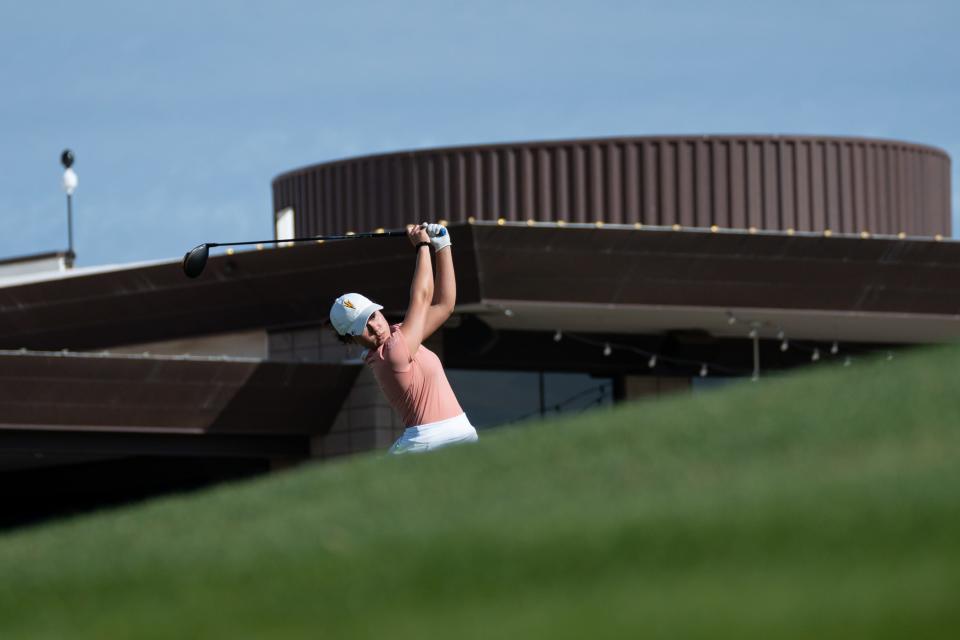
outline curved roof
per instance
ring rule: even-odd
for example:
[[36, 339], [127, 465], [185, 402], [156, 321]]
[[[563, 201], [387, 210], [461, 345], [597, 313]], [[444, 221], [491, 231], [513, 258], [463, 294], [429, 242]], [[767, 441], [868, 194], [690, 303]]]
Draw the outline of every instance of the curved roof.
[[943, 150], [929, 146], [891, 140], [827, 136], [707, 135], [626, 137], [450, 147], [365, 156], [312, 165], [279, 175], [273, 182], [274, 210], [294, 209], [297, 235], [314, 235], [395, 227], [421, 219], [595, 222], [779, 230], [921, 235], [950, 235], [950, 159]]

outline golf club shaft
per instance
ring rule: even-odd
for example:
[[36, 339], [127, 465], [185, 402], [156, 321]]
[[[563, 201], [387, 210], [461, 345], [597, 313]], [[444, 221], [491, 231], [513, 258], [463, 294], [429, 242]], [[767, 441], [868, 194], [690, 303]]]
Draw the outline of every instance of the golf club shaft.
[[231, 242], [225, 243], [205, 243], [209, 247], [234, 246], [239, 246], [263, 244], [267, 244], [271, 243], [276, 244], [287, 242], [328, 241], [377, 237], [392, 237], [407, 236], [406, 230], [392, 230], [393, 231], [359, 233], [346, 235], [331, 235], [283, 239], [276, 239], [256, 241]]

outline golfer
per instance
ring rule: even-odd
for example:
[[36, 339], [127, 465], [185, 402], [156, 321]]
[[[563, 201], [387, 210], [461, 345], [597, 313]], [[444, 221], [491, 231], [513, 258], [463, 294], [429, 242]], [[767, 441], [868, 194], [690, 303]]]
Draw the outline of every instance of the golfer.
[[[389, 325], [381, 312], [382, 306], [357, 293], [347, 293], [336, 299], [330, 310], [330, 321], [342, 342], [358, 344], [366, 348], [361, 358], [371, 369], [387, 399], [407, 427], [389, 451], [394, 454], [426, 451], [457, 443], [475, 442], [479, 437], [461, 408], [445, 375], [439, 358], [422, 344], [448, 319], [456, 302], [456, 285], [449, 232], [441, 224], [425, 224], [408, 227], [408, 236], [415, 249], [416, 262], [408, 307], [402, 323]], [[431, 261], [431, 247], [437, 262], [435, 283]]]

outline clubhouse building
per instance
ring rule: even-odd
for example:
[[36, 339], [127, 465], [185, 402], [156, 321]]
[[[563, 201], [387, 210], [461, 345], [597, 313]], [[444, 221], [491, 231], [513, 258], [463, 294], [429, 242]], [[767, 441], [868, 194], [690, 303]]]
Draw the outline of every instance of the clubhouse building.
[[[733, 380], [756, 380], [795, 366], [855, 365], [864, 357], [892, 358], [906, 346], [952, 341], [960, 336], [960, 244], [951, 238], [950, 158], [939, 148], [886, 140], [798, 136], [674, 136], [540, 142], [431, 149], [347, 159], [297, 169], [274, 178], [272, 188], [277, 239], [394, 229], [411, 222], [443, 219], [451, 231], [458, 286], [458, 305], [449, 322], [427, 343], [441, 358], [467, 415], [481, 429], [670, 392], [694, 391]], [[331, 301], [344, 291], [359, 291], [382, 304], [388, 318], [400, 319], [406, 306], [414, 255], [405, 237], [286, 245], [212, 255], [201, 278], [187, 279], [176, 261], [71, 270], [69, 255], [54, 254], [0, 263], [0, 474], [8, 510], [0, 525], [251, 475], [313, 459], [387, 448], [403, 429], [359, 359], [359, 349], [342, 346], [324, 325]]]

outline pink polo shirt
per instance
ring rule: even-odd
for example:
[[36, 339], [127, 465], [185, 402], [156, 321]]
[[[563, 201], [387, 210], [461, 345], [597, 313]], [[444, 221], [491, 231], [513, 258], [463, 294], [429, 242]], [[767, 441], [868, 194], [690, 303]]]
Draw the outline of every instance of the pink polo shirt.
[[445, 375], [438, 356], [421, 344], [415, 355], [411, 356], [406, 340], [401, 331], [402, 323], [390, 326], [391, 336], [378, 349], [368, 351], [364, 362], [371, 367], [376, 378], [387, 399], [402, 419], [405, 427], [418, 426], [455, 417], [463, 412]]

